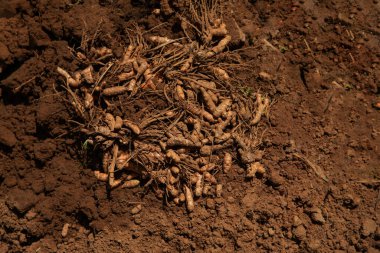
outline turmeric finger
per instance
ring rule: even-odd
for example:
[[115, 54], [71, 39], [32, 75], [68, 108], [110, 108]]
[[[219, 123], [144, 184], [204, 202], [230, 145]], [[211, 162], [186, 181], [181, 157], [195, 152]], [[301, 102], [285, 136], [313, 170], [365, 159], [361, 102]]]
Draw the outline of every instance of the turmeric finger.
[[195, 207], [194, 202], [193, 195], [190, 189], [188, 188], [190, 187], [184, 186], [185, 196], [187, 209], [190, 213], [191, 212], [193, 211]]
[[269, 106], [269, 100], [270, 99], [266, 98], [263, 100], [261, 95], [259, 94], [256, 95], [257, 99], [257, 108], [255, 116], [250, 122], [251, 125], [256, 125], [260, 121], [262, 116], [265, 112]]

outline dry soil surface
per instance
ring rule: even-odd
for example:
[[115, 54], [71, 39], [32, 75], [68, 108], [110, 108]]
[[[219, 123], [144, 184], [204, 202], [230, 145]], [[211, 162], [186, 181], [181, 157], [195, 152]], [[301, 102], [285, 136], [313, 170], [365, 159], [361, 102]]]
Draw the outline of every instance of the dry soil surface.
[[[98, 43], [110, 47], [116, 52], [122, 52], [123, 47], [118, 43], [125, 35], [125, 29], [132, 20], [146, 30], [165, 22], [160, 28], [161, 33], [171, 37], [179, 36], [175, 17], [155, 16], [151, 11], [159, 5], [158, 1], [78, 0], [10, 1], [0, 0], [0, 252], [273, 252], [380, 252], [380, 113], [379, 109], [380, 75], [380, 0], [291, 1], [235, 0], [229, 10], [246, 36], [245, 44], [237, 51], [251, 66], [252, 72], [238, 73], [251, 89], [268, 93], [273, 102], [269, 118], [262, 121], [259, 127], [266, 129], [263, 139], [265, 154], [262, 161], [268, 171], [263, 178], [246, 181], [240, 169], [236, 168], [230, 173], [217, 175], [224, 186], [222, 197], [214, 199], [203, 198], [197, 201], [195, 211], [189, 215], [183, 206], [168, 206], [151, 194], [140, 189], [114, 191], [108, 197], [104, 182], [97, 182], [90, 168], [83, 166], [80, 138], [71, 134], [68, 121], [72, 116], [54, 90], [58, 75], [54, 72], [57, 65], [75, 71], [77, 63], [72, 60], [70, 48], [78, 47], [84, 30], [100, 32]], [[131, 215], [131, 209], [139, 203], [144, 207], [138, 215]], [[62, 236], [62, 229], [66, 223], [70, 225], [66, 236]]]

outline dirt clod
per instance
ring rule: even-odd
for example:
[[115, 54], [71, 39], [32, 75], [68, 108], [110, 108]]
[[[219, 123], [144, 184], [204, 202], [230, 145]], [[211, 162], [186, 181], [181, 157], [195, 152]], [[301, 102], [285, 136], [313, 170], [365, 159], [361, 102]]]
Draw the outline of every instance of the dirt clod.
[[313, 222], [320, 224], [324, 224], [326, 221], [324, 217], [323, 216], [321, 209], [317, 208], [313, 208], [310, 212], [310, 215]]
[[8, 197], [6, 203], [10, 209], [22, 214], [26, 213], [29, 210], [35, 205], [38, 200], [36, 196], [31, 190], [27, 190], [25, 191], [15, 188], [9, 192]]
[[302, 241], [306, 239], [307, 232], [304, 226], [302, 225], [295, 227], [292, 231], [295, 238], [298, 240]]
[[56, 145], [50, 140], [48, 139], [43, 142], [39, 143], [35, 143], [33, 149], [34, 149], [34, 153], [35, 159], [39, 161], [40, 162], [45, 162], [53, 156], [56, 149]]
[[17, 177], [15, 176], [10, 175], [6, 177], [5, 178], [3, 183], [9, 188], [11, 188], [15, 186], [16, 184], [17, 186]]
[[293, 226], [297, 227], [303, 224], [302, 220], [297, 216], [294, 216], [293, 219]]
[[17, 140], [13, 132], [6, 127], [1, 125], [0, 126], [0, 144], [4, 145], [11, 148], [12, 147], [16, 144]]
[[211, 198], [209, 198], [206, 200], [206, 204], [207, 208], [211, 209], [211, 210], [215, 209], [215, 200]]
[[284, 181], [282, 177], [278, 174], [278, 172], [273, 171], [270, 175], [268, 179], [269, 184], [273, 186], [273, 187], [277, 187], [282, 185]]
[[369, 236], [374, 233], [375, 233], [377, 226], [376, 222], [374, 220], [369, 218], [365, 218], [362, 223], [361, 232], [361, 234], [365, 237]]

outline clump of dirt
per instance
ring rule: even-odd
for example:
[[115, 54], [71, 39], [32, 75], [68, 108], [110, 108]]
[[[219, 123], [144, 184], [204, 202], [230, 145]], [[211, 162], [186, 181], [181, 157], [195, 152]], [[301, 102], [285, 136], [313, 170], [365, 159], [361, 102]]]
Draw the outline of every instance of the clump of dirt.
[[[0, 58], [0, 246], [0, 252], [38, 252], [203, 251], [233, 251], [278, 252], [282, 251], [333, 252], [377, 252], [379, 248], [379, 163], [380, 123], [377, 106], [379, 99], [379, 1], [353, 1], [335, 0], [327, 2], [303, 1], [236, 1], [224, 11], [224, 22], [232, 37], [229, 46], [250, 68], [219, 66], [244, 85], [243, 93], [252, 98], [253, 93], [269, 94], [273, 102], [268, 118], [263, 118], [258, 125], [260, 131], [265, 129], [260, 149], [265, 151], [259, 161], [268, 171], [263, 177], [245, 181], [245, 170], [234, 164], [229, 173], [218, 173], [217, 180], [224, 187], [220, 197], [204, 197], [195, 202], [196, 208], [189, 215], [184, 208], [158, 201], [155, 195], [139, 187], [126, 190], [118, 189], [107, 194], [105, 183], [97, 181], [91, 169], [100, 164], [100, 159], [92, 164], [85, 164], [83, 145], [87, 135], [78, 143], [73, 120], [81, 121], [59, 93], [63, 78], [55, 71], [59, 66], [71, 74], [88, 66], [76, 58], [75, 52], [81, 51], [82, 34], [90, 34], [89, 39], [97, 38], [94, 48], [106, 47], [112, 50], [114, 59], [121, 59], [129, 42], [127, 29], [134, 23], [145, 33], [175, 39], [204, 40], [190, 29], [185, 35], [181, 26], [181, 17], [189, 18], [181, 1], [169, 1], [169, 8], [160, 10], [160, 1], [18, 1], [8, 2], [0, 6]], [[141, 117], [143, 109], [150, 106], [149, 101], [141, 101], [124, 109], [134, 123]], [[157, 107], [165, 108], [167, 98], [157, 101]], [[128, 97], [129, 92], [119, 97]]]

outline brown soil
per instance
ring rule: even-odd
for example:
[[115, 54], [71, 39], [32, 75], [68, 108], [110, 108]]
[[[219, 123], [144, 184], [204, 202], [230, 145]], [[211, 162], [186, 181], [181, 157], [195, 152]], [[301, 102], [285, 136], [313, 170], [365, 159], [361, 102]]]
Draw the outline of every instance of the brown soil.
[[[78, 63], [72, 60], [70, 48], [78, 47], [84, 30], [100, 32], [97, 43], [108, 46], [116, 52], [122, 52], [122, 45], [115, 43], [125, 37], [125, 28], [131, 20], [148, 30], [166, 20], [159, 33], [174, 37], [178, 36], [174, 18], [157, 17], [150, 13], [158, 5], [152, 1], [52, 1], [0, 0], [0, 252], [203, 252], [380, 252], [380, 246], [380, 112], [378, 108], [380, 87], [380, 2], [376, 0], [362, 1], [333, 0], [329, 1], [304, 0], [300, 1], [235, 1], [233, 13], [248, 39], [238, 53], [252, 66], [252, 73], [238, 73], [252, 89], [268, 93], [274, 102], [268, 119], [260, 123], [266, 130], [264, 137], [265, 154], [262, 161], [268, 171], [263, 178], [247, 182], [237, 167], [228, 175], [218, 175], [225, 188], [221, 199], [198, 199], [195, 211], [189, 215], [184, 207], [167, 206], [150, 193], [139, 189], [114, 191], [108, 197], [104, 183], [96, 181], [90, 168], [85, 168], [80, 140], [70, 132], [69, 111], [54, 89], [58, 77], [54, 70], [58, 66], [74, 71]], [[319, 166], [328, 177], [326, 182], [313, 171], [312, 166]], [[143, 205], [142, 213], [131, 215], [131, 209], [139, 203]], [[65, 223], [71, 224], [66, 237], [60, 234]], [[294, 157], [295, 152], [306, 158], [310, 162]]]

